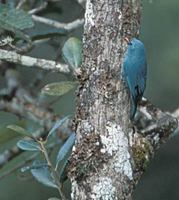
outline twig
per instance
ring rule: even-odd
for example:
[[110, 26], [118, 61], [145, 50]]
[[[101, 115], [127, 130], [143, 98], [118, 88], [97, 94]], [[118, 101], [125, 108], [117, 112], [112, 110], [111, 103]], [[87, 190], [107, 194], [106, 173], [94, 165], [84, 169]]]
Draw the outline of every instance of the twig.
[[20, 0], [17, 6], [15, 7], [18, 9], [20, 9], [22, 6], [27, 0]]
[[33, 39], [33, 44], [36, 45], [38, 45], [49, 41], [50, 39], [50, 35], [49, 38], [40, 39], [34, 40]]
[[20, 64], [29, 67], [37, 67], [44, 70], [51, 70], [64, 73], [69, 73], [70, 71], [68, 65], [60, 63], [56, 63], [55, 61], [43, 59], [31, 57], [29, 56], [25, 56], [12, 51], [9, 51], [0, 49], [0, 60], [2, 60], [13, 63], [18, 64]]
[[54, 122], [57, 118], [53, 113], [44, 108], [28, 103], [26, 102], [28, 101], [23, 102], [23, 100], [21, 101], [16, 98], [13, 98], [10, 102], [2, 100], [0, 102], [0, 110], [12, 113], [21, 118], [24, 118], [29, 119], [37, 123], [41, 126], [45, 128], [47, 130], [52, 126]]
[[66, 198], [63, 193], [62, 190], [62, 185], [60, 181], [59, 177], [52, 164], [48, 155], [48, 153], [45, 146], [45, 142], [42, 140], [43, 141], [39, 141], [39, 143], [41, 147], [42, 152], [49, 167], [53, 175], [53, 177], [57, 186], [58, 186], [58, 190], [60, 195], [62, 199], [62, 200], [66, 200]]
[[43, 2], [40, 6], [29, 11], [28, 14], [35, 14], [43, 10], [47, 7], [48, 3], [47, 2]]
[[52, 26], [56, 28], [60, 28], [64, 29], [68, 31], [70, 31], [79, 27], [83, 25], [84, 23], [84, 19], [77, 19], [72, 22], [66, 23], [61, 23], [57, 21], [50, 19], [34, 15], [32, 15], [32, 17], [35, 21], [46, 24], [47, 25]]

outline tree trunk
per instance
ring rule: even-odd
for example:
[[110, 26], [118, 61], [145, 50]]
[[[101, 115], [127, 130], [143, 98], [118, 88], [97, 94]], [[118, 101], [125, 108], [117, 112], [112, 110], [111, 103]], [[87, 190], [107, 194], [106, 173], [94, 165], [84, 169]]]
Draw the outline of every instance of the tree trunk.
[[87, 0], [86, 9], [83, 41], [84, 45], [82, 71], [82, 78], [80, 82], [79, 92], [77, 101], [76, 124], [77, 141], [73, 153], [71, 163], [72, 199], [80, 200], [91, 199], [131, 199], [131, 193], [133, 189], [134, 176], [133, 171], [134, 165], [132, 153], [130, 145], [130, 139], [132, 132], [129, 128], [130, 127], [129, 114], [129, 99], [121, 78], [121, 67], [123, 56], [127, 46], [124, 38], [136, 37], [139, 29], [140, 13], [140, 0]]
[[129, 96], [121, 77], [121, 67], [123, 60], [124, 53], [128, 44], [124, 40], [126, 36], [129, 39], [139, 36], [140, 14], [141, 4], [140, 0], [87, 0], [86, 4], [86, 8], [83, 43], [84, 44], [83, 53], [83, 58], [82, 71], [77, 99], [76, 122], [75, 120], [77, 139], [70, 162], [69, 173], [72, 184], [72, 199], [81, 200], [99, 199], [100, 200], [120, 199], [127, 200], [132, 199], [131, 195], [134, 187], [140, 177], [153, 150], [152, 146], [147, 139], [138, 134], [133, 132], [131, 123], [129, 119], [130, 107]]

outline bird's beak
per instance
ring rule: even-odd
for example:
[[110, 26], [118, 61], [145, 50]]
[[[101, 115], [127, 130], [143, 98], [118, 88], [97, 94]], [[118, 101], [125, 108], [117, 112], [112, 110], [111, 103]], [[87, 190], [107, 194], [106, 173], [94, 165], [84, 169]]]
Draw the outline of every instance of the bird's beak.
[[129, 42], [129, 38], [125, 37], [124, 39], [127, 43], [128, 45], [130, 41]]

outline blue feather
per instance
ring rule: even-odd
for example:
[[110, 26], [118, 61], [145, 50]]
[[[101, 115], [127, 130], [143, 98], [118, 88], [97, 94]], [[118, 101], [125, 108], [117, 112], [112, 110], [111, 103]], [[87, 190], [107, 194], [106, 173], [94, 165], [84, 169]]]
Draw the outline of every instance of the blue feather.
[[132, 121], [134, 117], [136, 112], [138, 102], [139, 102], [143, 95], [146, 85], [147, 66], [145, 48], [143, 44], [139, 39], [133, 38], [129, 44], [126, 52], [124, 56], [123, 66], [122, 71], [125, 82], [126, 81], [130, 93], [131, 105], [130, 118]]

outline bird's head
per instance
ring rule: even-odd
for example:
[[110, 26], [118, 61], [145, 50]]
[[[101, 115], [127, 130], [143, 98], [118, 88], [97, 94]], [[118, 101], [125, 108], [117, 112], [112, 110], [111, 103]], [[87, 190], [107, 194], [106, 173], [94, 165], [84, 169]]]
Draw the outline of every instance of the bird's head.
[[135, 38], [134, 38], [131, 40], [130, 40], [127, 38], [125, 38], [125, 40], [128, 44], [128, 52], [131, 52], [135, 51], [139, 52], [142, 51], [143, 52], [145, 48], [144, 47], [143, 43], [139, 40]]

